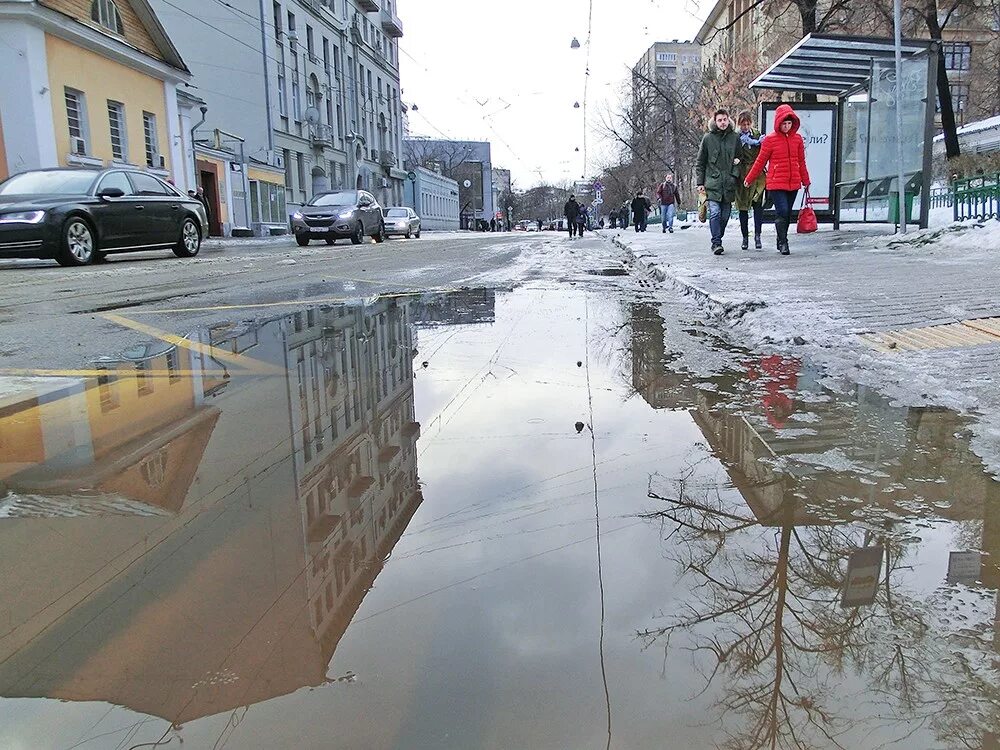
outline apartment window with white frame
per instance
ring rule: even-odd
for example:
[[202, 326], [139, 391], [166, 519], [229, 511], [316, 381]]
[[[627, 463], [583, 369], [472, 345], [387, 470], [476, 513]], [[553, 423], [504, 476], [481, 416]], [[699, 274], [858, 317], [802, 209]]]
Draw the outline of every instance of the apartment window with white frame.
[[145, 149], [146, 165], [150, 167], [159, 168], [159, 148], [156, 116], [155, 114], [143, 111], [143, 118]]
[[89, 131], [87, 124], [87, 117], [85, 96], [82, 92], [69, 88], [65, 88], [64, 92], [70, 141], [70, 153], [77, 155], [85, 155], [90, 152]]
[[112, 155], [113, 159], [120, 162], [128, 162], [128, 152], [127, 135], [124, 105], [119, 102], [108, 100], [107, 104]]

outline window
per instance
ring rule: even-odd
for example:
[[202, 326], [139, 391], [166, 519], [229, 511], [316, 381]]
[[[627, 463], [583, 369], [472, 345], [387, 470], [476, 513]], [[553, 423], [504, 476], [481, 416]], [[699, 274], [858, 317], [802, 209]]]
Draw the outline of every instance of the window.
[[306, 197], [306, 176], [305, 172], [306, 166], [305, 162], [306, 158], [305, 154], [299, 153], [297, 155], [298, 177], [298, 183], [301, 201], [305, 203]]
[[952, 71], [968, 71], [971, 67], [971, 44], [963, 42], [951, 42], [943, 44], [942, 52], [947, 70]]
[[117, 375], [109, 371], [105, 370], [97, 379], [100, 403], [102, 413], [106, 413], [118, 408], [120, 404], [117, 385]]
[[134, 195], [134, 190], [132, 185], [127, 176], [124, 172], [111, 172], [101, 182], [99, 186], [98, 191], [109, 188], [118, 188], [127, 196]]
[[121, 16], [113, 0], [93, 0], [91, 7], [91, 19], [103, 27], [119, 35], [124, 35], [124, 30]]
[[143, 112], [144, 135], [146, 164], [150, 167], [158, 168], [160, 167], [158, 138], [157, 131], [156, 115], [148, 112]]
[[328, 39], [324, 38], [322, 42], [323, 51], [323, 55], [324, 69], [329, 73], [330, 67], [330, 47]]
[[124, 106], [121, 102], [107, 101], [112, 155], [113, 159], [124, 162], [128, 160], [127, 145], [127, 136], [124, 111]]
[[283, 66], [279, 66], [278, 71], [278, 85], [277, 89], [278, 97], [278, 106], [279, 114], [284, 117], [287, 116], [286, 89], [286, 80], [284, 74], [284, 70]]
[[283, 157], [285, 169], [285, 184], [287, 192], [287, 200], [293, 202], [294, 202], [294, 179], [291, 153], [289, 149], [283, 149]]
[[65, 98], [70, 144], [70, 153], [80, 155], [84, 155], [90, 152], [87, 124], [85, 97], [83, 93], [72, 89], [65, 88]]
[[273, 2], [273, 11], [275, 38], [279, 41], [283, 32], [282, 25], [281, 5], [277, 2]]
[[149, 362], [142, 361], [136, 364], [135, 376], [136, 376], [137, 393], [140, 397], [153, 394], [154, 389], [152, 379], [146, 374], [149, 369]]
[[307, 53], [311, 59], [315, 59], [314, 52], [314, 37], [313, 28], [307, 24], [306, 26], [307, 48]]
[[134, 186], [137, 195], [146, 195], [150, 196], [165, 195], [171, 195], [170, 189], [163, 183], [151, 175], [140, 172], [131, 172], [129, 176]]
[[293, 78], [292, 85], [292, 115], [296, 121], [301, 121], [302, 117], [300, 88], [297, 76]]

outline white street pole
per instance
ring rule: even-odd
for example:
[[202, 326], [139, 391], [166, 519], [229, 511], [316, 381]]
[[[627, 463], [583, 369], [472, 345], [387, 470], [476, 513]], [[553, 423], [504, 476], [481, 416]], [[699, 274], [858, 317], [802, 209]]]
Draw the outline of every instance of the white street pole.
[[906, 233], [906, 214], [903, 135], [904, 131], [903, 108], [902, 24], [901, 0], [894, 0], [894, 24], [896, 91], [895, 103], [896, 111], [898, 185], [897, 191], [899, 231], [902, 235]]

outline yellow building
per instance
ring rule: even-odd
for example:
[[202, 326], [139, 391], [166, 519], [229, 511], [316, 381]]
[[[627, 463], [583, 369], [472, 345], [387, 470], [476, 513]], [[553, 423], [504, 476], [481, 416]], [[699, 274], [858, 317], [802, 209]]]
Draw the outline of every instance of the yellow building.
[[0, 97], [0, 179], [25, 170], [61, 166], [103, 166], [117, 164], [140, 166], [168, 179], [183, 171], [183, 150], [177, 101], [177, 86], [190, 80], [190, 73], [146, 0], [0, 0], [0, 70], [4, 71]]

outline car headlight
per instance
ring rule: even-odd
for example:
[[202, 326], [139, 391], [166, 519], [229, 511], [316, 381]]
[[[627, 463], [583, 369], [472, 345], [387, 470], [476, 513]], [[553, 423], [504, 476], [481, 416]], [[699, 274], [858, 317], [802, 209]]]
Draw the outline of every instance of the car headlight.
[[349, 219], [353, 217], [354, 211], [353, 209], [350, 209], [342, 211], [337, 215], [341, 219]]
[[301, 211], [296, 211], [292, 216], [293, 219], [299, 220], [303, 219], [303, 215]]
[[0, 214], [0, 224], [11, 224], [15, 223], [32, 224], [39, 224], [45, 218], [45, 211], [30, 211], [26, 212], [17, 212]]

